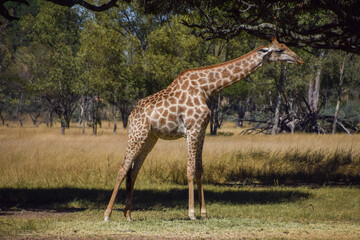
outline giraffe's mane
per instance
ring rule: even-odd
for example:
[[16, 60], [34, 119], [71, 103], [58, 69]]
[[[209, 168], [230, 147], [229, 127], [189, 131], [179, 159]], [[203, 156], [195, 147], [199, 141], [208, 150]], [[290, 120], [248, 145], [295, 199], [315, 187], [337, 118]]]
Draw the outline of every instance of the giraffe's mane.
[[187, 73], [188, 72], [196, 71], [201, 70], [206, 70], [215, 68], [230, 64], [241, 60], [244, 59], [258, 51], [258, 50], [263, 48], [267, 46], [262, 46], [255, 49], [253, 50], [240, 57], [230, 60], [225, 62], [212, 65], [200, 67], [194, 68], [190, 68], [185, 70], [178, 75], [175, 79], [176, 79], [181, 76]]

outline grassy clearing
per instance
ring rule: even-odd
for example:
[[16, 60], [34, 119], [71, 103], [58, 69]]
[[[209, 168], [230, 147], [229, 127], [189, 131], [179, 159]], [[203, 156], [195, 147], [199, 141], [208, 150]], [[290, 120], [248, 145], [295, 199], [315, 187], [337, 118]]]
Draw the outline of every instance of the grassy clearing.
[[[312, 189], [305, 187], [222, 187], [209, 185], [205, 186], [209, 218], [204, 221], [199, 220], [193, 221], [187, 220], [187, 187], [168, 184], [159, 185], [151, 184], [138, 184], [135, 194], [135, 208], [133, 212], [134, 221], [129, 223], [124, 220], [121, 209], [123, 205], [117, 204], [110, 223], [102, 222], [103, 211], [108, 201], [103, 199], [104, 195], [110, 196], [110, 191], [87, 189], [56, 189], [46, 190], [42, 189], [25, 190], [13, 189], [1, 190], [5, 193], [21, 196], [21, 200], [16, 200], [18, 206], [0, 216], [0, 235], [5, 236], [22, 237], [26, 236], [37, 237], [49, 236], [56, 237], [91, 238], [95, 237], [110, 238], [117, 238], [122, 236], [168, 238], [189, 238], [236, 239], [242, 238], [255, 239], [357, 239], [360, 235], [360, 190], [356, 188], [334, 188], [326, 187], [318, 189]], [[123, 190], [119, 196], [123, 200], [125, 194]], [[41, 198], [47, 195], [47, 200]]]
[[[209, 219], [205, 221], [187, 221], [187, 186], [183, 184], [186, 178], [186, 145], [183, 139], [175, 141], [159, 141], [145, 162], [137, 183], [134, 198], [133, 222], [129, 223], [123, 219], [122, 210], [125, 194], [122, 188], [110, 223], [102, 223], [102, 217], [114, 183], [118, 168], [122, 161], [126, 146], [126, 131], [120, 131], [116, 137], [112, 135], [110, 126], [101, 128], [98, 136], [81, 136], [81, 130], [76, 128], [68, 129], [65, 136], [59, 135], [59, 129], [37, 128], [12, 128], [0, 127], [0, 238], [43, 238], [48, 235], [54, 238], [112, 238], [127, 237], [140, 239], [155, 238], [272, 239], [360, 239], [360, 190], [358, 186], [313, 188], [309, 186], [293, 187], [281, 184], [301, 182], [327, 184], [333, 181], [349, 184], [359, 180], [360, 167], [360, 136], [337, 135], [333, 136], [299, 135], [260, 136], [238, 136], [239, 130], [229, 124], [221, 131], [234, 132], [233, 136], [206, 137], [204, 149], [205, 193]], [[246, 183], [264, 183], [268, 186], [247, 186]]]

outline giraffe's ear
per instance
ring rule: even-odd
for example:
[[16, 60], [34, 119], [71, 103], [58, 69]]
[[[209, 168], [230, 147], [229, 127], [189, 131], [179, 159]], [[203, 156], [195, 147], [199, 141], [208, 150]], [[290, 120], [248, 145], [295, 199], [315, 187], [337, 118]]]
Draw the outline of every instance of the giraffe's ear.
[[269, 52], [269, 48], [262, 48], [257, 51], [259, 52], [265, 53]]

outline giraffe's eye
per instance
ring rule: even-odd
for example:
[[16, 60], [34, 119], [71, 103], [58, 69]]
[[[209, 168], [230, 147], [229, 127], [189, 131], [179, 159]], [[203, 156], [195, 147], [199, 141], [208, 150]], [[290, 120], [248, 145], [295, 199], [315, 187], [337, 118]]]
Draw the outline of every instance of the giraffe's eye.
[[279, 52], [279, 54], [284, 52], [284, 50], [282, 49], [280, 49], [276, 51], [278, 54]]
[[264, 53], [266, 53], [270, 50], [267, 48], [262, 48], [257, 51]]

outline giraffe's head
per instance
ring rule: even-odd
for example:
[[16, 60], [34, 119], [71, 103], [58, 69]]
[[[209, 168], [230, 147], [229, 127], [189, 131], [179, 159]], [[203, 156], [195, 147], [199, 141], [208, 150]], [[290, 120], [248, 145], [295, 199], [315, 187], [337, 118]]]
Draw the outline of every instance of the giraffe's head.
[[304, 63], [304, 61], [295, 53], [291, 50], [284, 44], [279, 43], [276, 39], [277, 38], [273, 38], [271, 43], [266, 47], [259, 49], [258, 51], [264, 54], [264, 59], [265, 59], [270, 62], [285, 62], [294, 63], [300, 65]]

